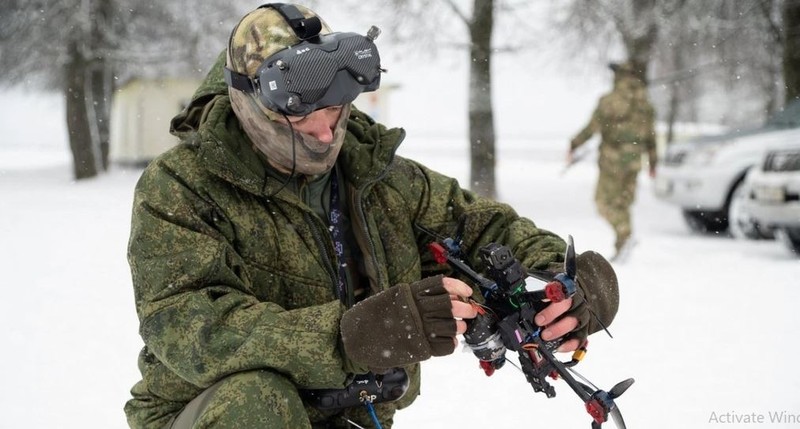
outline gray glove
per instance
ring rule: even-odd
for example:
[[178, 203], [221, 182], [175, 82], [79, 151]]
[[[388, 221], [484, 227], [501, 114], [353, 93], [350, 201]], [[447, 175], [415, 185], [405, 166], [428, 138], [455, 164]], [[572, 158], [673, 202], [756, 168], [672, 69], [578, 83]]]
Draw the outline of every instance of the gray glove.
[[453, 352], [456, 333], [456, 323], [452, 313], [450, 298], [442, 283], [442, 276], [429, 277], [410, 284], [400, 284], [366, 299], [345, 312], [340, 323], [342, 342], [347, 357], [359, 364], [374, 368], [388, 368], [402, 366], [423, 361], [433, 356], [443, 356]]

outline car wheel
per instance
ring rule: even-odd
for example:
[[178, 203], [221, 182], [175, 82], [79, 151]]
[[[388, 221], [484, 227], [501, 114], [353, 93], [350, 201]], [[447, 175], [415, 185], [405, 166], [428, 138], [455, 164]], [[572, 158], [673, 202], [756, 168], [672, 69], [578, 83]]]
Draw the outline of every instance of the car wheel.
[[779, 228], [775, 234], [778, 239], [791, 251], [797, 255], [800, 255], [800, 228]]
[[728, 227], [728, 220], [726, 215], [721, 212], [692, 210], [684, 209], [682, 212], [685, 222], [693, 232], [704, 233], [717, 233], [724, 232]]
[[729, 232], [734, 238], [741, 239], [758, 239], [765, 236], [761, 233], [758, 226], [744, 210], [746, 194], [746, 190], [742, 181], [736, 187], [732, 193], [728, 208], [728, 216]]

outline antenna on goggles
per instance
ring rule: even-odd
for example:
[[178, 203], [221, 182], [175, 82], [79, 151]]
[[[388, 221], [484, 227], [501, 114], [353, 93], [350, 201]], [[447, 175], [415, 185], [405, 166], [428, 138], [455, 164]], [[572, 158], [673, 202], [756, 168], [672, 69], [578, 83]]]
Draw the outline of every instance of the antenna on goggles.
[[[373, 42], [378, 38], [381, 33], [381, 29], [374, 25], [371, 25], [366, 34], [366, 38]], [[386, 73], [388, 69], [380, 68], [380, 66], [378, 70], [382, 73]], [[361, 78], [358, 78], [359, 82], [363, 83]]]
[[381, 30], [377, 27], [373, 25], [368, 30], [366, 34], [366, 36], [369, 40], [373, 41], [377, 39], [377, 37], [381, 34]]

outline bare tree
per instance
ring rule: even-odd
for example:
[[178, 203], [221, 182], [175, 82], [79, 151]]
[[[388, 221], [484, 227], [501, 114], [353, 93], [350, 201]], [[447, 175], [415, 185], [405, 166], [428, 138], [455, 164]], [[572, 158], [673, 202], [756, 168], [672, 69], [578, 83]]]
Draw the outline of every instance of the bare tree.
[[[575, 0], [564, 6], [568, 13], [560, 25], [569, 30], [567, 39], [571, 49], [609, 52], [609, 43], [622, 46], [628, 60], [648, 61], [651, 78], [651, 90], [660, 118], [668, 123], [668, 141], [673, 140], [673, 124], [680, 119], [699, 120], [708, 119], [740, 126], [749, 122], [759, 122], [782, 106], [782, 92], [798, 85], [786, 82], [786, 89], [780, 82], [791, 73], [785, 68], [790, 64], [783, 48], [791, 44], [781, 21], [790, 21], [791, 7], [798, 0], [745, 0], [733, 2], [724, 0], [706, 0], [699, 2], [680, 0], [657, 0], [591, 1]], [[724, 103], [709, 101], [717, 98], [729, 101]]]
[[471, 41], [470, 47], [469, 112], [470, 168], [470, 179], [471, 189], [481, 195], [494, 198], [496, 194], [496, 184], [495, 171], [496, 159], [494, 117], [492, 101], [491, 63], [492, 55], [492, 37], [495, 5], [493, 0], [473, 0], [473, 13], [471, 20], [461, 13], [453, 2], [448, 0], [454, 11], [468, 27]]
[[[800, 1], [796, 0], [785, 0], [783, 6], [782, 13], [782, 33], [781, 31], [783, 46], [783, 75], [786, 89], [785, 96], [786, 103], [796, 100], [800, 97]], [[774, 31], [780, 31], [780, 28]]]
[[706, 3], [711, 9], [704, 16], [703, 31], [700, 35], [702, 40], [709, 40], [703, 45], [714, 47], [705, 51], [707, 57], [715, 59], [719, 67], [713, 75], [720, 82], [724, 82], [724, 91], [731, 96], [730, 101], [736, 101], [737, 111], [728, 112], [725, 116], [732, 123], [737, 125], [761, 122], [782, 106], [783, 100], [781, 81], [782, 48], [780, 25], [780, 0], [755, 0], [732, 2], [718, 0]]
[[244, 10], [236, 7], [236, 2], [192, 2], [185, 0], [154, 2], [143, 0], [9, 0], [0, 7], [0, 67], [5, 71], [0, 77], [0, 84], [11, 85], [24, 84], [29, 87], [60, 90], [65, 96], [67, 126], [76, 180], [92, 177], [108, 168], [110, 109], [115, 83], [137, 76], [181, 76], [202, 74], [223, 47], [227, 35]]
[[67, 126], [75, 179], [94, 177], [108, 166], [108, 145], [110, 118], [110, 102], [113, 89], [113, 64], [104, 53], [113, 49], [113, 33], [118, 27], [112, 0], [69, 0], [59, 1], [45, 0], [41, 1], [12, 1], [0, 15], [0, 27], [5, 29], [0, 35], [0, 64], [6, 72], [0, 79], [6, 85], [21, 84], [42, 89], [60, 89], [65, 98]]

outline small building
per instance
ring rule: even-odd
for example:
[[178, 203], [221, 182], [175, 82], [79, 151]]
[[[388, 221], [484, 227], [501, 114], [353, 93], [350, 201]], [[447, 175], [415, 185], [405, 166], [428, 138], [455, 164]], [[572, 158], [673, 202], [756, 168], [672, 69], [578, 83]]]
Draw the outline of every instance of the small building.
[[160, 154], [178, 143], [178, 139], [169, 133], [171, 119], [188, 104], [201, 81], [191, 79], [167, 79], [149, 80], [133, 79], [116, 90], [112, 104], [110, 139], [110, 158], [113, 163], [138, 165], [145, 164]]

